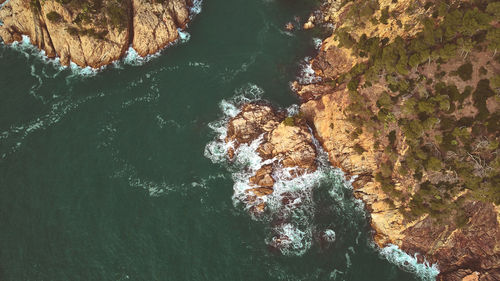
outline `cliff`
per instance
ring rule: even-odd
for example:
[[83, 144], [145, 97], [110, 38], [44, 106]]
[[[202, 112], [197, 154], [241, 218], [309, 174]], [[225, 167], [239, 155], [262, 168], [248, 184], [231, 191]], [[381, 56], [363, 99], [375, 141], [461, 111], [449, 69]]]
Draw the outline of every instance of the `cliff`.
[[452, 1], [446, 5], [440, 1], [347, 1], [328, 3], [323, 7], [324, 21], [336, 24], [332, 36], [324, 40], [319, 54], [310, 64], [322, 80], [321, 84], [294, 85], [302, 100], [301, 111], [328, 155], [332, 165], [342, 168], [348, 176], [355, 176], [353, 183], [355, 196], [363, 200], [370, 215], [375, 241], [381, 248], [393, 243], [409, 254], [418, 253], [421, 261], [426, 260], [439, 265], [439, 280], [500, 280], [500, 194], [498, 144], [500, 135], [498, 124], [500, 103], [499, 86], [500, 61], [496, 51], [498, 47], [498, 3], [486, 1], [471, 3], [467, 1]]
[[23, 34], [29, 36], [32, 44], [44, 51], [49, 58], [59, 57], [62, 65], [68, 65], [71, 61], [82, 67], [88, 66], [98, 68], [121, 58], [131, 45], [141, 56], [155, 53], [179, 37], [178, 29], [184, 29], [189, 20], [189, 8], [193, 3], [189, 0], [96, 0], [92, 1], [70, 0], [9, 0], [0, 10], [0, 36], [5, 43], [9, 44], [15, 41], [20, 41]]
[[[322, 21], [336, 25], [332, 35], [324, 40], [318, 55], [310, 63], [321, 82], [307, 85], [293, 84], [302, 102], [298, 117], [303, 127], [305, 121], [328, 155], [332, 165], [340, 168], [352, 179], [355, 196], [364, 202], [374, 230], [374, 240], [381, 248], [393, 243], [409, 254], [418, 254], [419, 260], [438, 264], [440, 271], [438, 280], [454, 281], [463, 280], [500, 280], [500, 56], [496, 53], [500, 45], [500, 3], [493, 1], [467, 1], [346, 0], [326, 2], [322, 7], [323, 17], [311, 16], [305, 26], [312, 29]], [[248, 121], [256, 117], [250, 114], [244, 122], [235, 118], [239, 132], [253, 131], [258, 127], [255, 136], [261, 135], [269, 123]], [[281, 144], [292, 138], [302, 139], [297, 129], [276, 136], [272, 143]], [[258, 172], [255, 178], [272, 179], [270, 170]], [[268, 136], [261, 145], [261, 151], [268, 145]], [[283, 116], [271, 122], [274, 129]], [[229, 124], [229, 132], [235, 132], [234, 124]], [[272, 180], [264, 180], [265, 185], [273, 186]]]

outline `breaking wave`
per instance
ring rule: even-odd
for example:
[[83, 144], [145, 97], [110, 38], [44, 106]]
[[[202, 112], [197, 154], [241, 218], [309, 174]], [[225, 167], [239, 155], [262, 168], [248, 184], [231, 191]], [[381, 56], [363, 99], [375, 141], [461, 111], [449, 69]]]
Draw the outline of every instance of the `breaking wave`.
[[430, 264], [426, 261], [423, 263], [419, 263], [416, 255], [412, 257], [400, 249], [395, 245], [390, 245], [385, 247], [380, 251], [380, 255], [386, 259], [390, 262], [396, 265], [406, 271], [414, 274], [424, 281], [434, 281], [439, 273], [439, 270], [436, 264]]
[[[93, 68], [89, 66], [85, 67], [81, 67], [72, 62], [67, 66], [61, 65], [59, 57], [51, 58], [47, 57], [46, 52], [37, 48], [31, 44], [30, 37], [26, 35], [22, 35], [22, 40], [8, 45], [12, 47], [13, 49], [22, 52], [29, 60], [29, 56], [33, 56], [42, 62], [52, 66], [60, 72], [69, 68], [72, 74], [71, 76], [88, 77], [94, 76], [101, 71], [107, 68], [109, 66], [103, 66], [99, 68]], [[154, 54], [142, 57], [130, 46], [124, 57], [111, 63], [110, 65], [116, 68], [121, 68], [122, 64], [135, 66], [143, 64], [159, 56], [163, 50], [171, 46], [187, 42], [190, 38], [190, 34], [185, 30], [178, 28], [177, 31], [179, 36], [178, 39], [168, 44], [165, 47]], [[189, 13], [189, 17], [191, 21], [201, 12], [203, 0], [193, 0]], [[8, 0], [0, 5], [0, 9], [10, 1]], [[0, 45], [6, 45], [5, 43], [0, 41]], [[0, 20], [0, 26], [4, 24]], [[187, 28], [189, 24], [185, 26]]]
[[311, 65], [311, 58], [309, 57], [305, 57], [300, 64], [300, 71], [298, 76], [297, 77], [297, 81], [301, 84], [308, 84], [317, 83], [321, 81], [321, 77], [317, 76]]
[[[341, 172], [331, 167], [324, 152], [320, 152], [318, 170], [293, 178], [294, 168], [285, 168], [275, 163], [273, 178], [275, 182], [272, 194], [256, 198], [251, 204], [247, 200], [249, 190], [256, 187], [249, 185], [249, 180], [261, 166], [273, 163], [275, 159], [263, 160], [256, 151], [262, 140], [262, 136], [248, 144], [241, 144], [235, 151], [234, 161], [229, 161], [227, 155], [229, 149], [234, 149], [233, 142], [225, 143], [228, 121], [239, 113], [239, 107], [245, 103], [260, 100], [263, 90], [253, 84], [249, 84], [235, 91], [235, 96], [230, 99], [223, 99], [219, 105], [224, 115], [221, 119], [208, 124], [215, 134], [215, 139], [207, 144], [204, 155], [213, 162], [226, 166], [232, 175], [233, 183], [233, 205], [241, 207], [247, 211], [261, 203], [266, 203], [266, 210], [262, 213], [249, 212], [254, 220], [265, 221], [271, 224], [271, 230], [265, 242], [287, 256], [300, 256], [307, 252], [312, 246], [317, 228], [314, 224], [315, 204], [313, 197], [313, 191], [321, 185], [327, 183], [332, 183], [333, 178], [338, 179], [342, 178]], [[335, 239], [335, 232], [330, 229], [323, 231], [324, 242], [332, 243]], [[291, 106], [288, 110], [289, 114], [293, 114], [298, 111], [298, 106]], [[322, 148], [316, 143], [319, 152]], [[335, 189], [334, 193], [340, 191]]]
[[[293, 178], [291, 174], [293, 169], [289, 168], [275, 167], [272, 177], [275, 181], [272, 194], [257, 198], [255, 202], [248, 203], [248, 190], [255, 187], [249, 184], [249, 179], [264, 165], [272, 163], [274, 159], [264, 160], [257, 154], [257, 149], [262, 141], [262, 136], [248, 144], [241, 144], [235, 151], [234, 159], [230, 161], [227, 156], [229, 149], [234, 149], [233, 143], [225, 142], [228, 122], [240, 112], [239, 107], [245, 103], [258, 101], [262, 98], [263, 90], [254, 84], [248, 84], [235, 91], [233, 98], [221, 100], [219, 106], [223, 114], [222, 118], [209, 124], [216, 138], [206, 145], [204, 155], [214, 163], [221, 164], [229, 170], [233, 183], [233, 205], [247, 210], [260, 203], [266, 203], [266, 210], [256, 215], [250, 211], [252, 219], [269, 223], [271, 228], [264, 240], [266, 244], [276, 249], [284, 256], [302, 256], [316, 243], [322, 248], [327, 248], [338, 240], [349, 245], [343, 254], [344, 268], [338, 268], [331, 271], [330, 277], [335, 278], [348, 273], [352, 268], [353, 256], [357, 255], [354, 247], [359, 247], [361, 243], [372, 244], [369, 238], [360, 242], [361, 230], [366, 226], [367, 220], [363, 202], [353, 197], [351, 182], [346, 180], [342, 171], [332, 167], [329, 163], [327, 153], [322, 149], [317, 140], [313, 140], [318, 152], [318, 167], [316, 171]], [[416, 258], [409, 256], [393, 245], [379, 251], [381, 256], [408, 272], [413, 273], [424, 281], [434, 280], [439, 272], [436, 265], [418, 264]], [[335, 217], [335, 223], [318, 224], [314, 218], [326, 202], [319, 202], [313, 195], [317, 190], [322, 190], [326, 186], [326, 194], [331, 199], [327, 202], [331, 217]], [[287, 115], [296, 115], [300, 107], [293, 105], [287, 108]]]

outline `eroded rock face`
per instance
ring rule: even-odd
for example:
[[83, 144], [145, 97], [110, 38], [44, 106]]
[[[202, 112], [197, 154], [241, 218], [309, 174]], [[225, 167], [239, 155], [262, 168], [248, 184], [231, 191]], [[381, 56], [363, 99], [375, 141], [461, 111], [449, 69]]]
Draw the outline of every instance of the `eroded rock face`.
[[313, 143], [313, 137], [305, 121], [297, 117], [284, 122], [286, 114], [278, 112], [268, 105], [250, 103], [242, 106], [240, 113], [230, 120], [228, 127], [228, 133], [225, 141], [233, 143], [233, 148], [228, 151], [228, 158], [233, 159], [235, 150], [244, 144], [249, 144], [256, 141], [261, 141], [257, 151], [259, 155], [266, 164], [256, 171], [254, 175], [249, 180], [249, 184], [254, 187], [246, 191], [248, 195], [245, 202], [251, 205], [252, 203], [259, 202], [250, 209], [257, 213], [262, 212], [265, 208], [265, 203], [259, 201], [258, 199], [273, 193], [274, 185], [276, 181], [276, 172], [285, 168], [293, 168], [289, 174], [290, 178], [306, 173], [313, 172], [316, 168], [316, 149]]
[[132, 0], [133, 6], [133, 29], [134, 35], [132, 43], [132, 47], [142, 56], [155, 53], [170, 43], [176, 40], [179, 36], [177, 29], [179, 28], [183, 29], [186, 25], [189, 19], [189, 12], [188, 8], [191, 3], [185, 0], [165, 1], [161, 3], [151, 2], [147, 0]]
[[402, 245], [402, 249], [410, 253], [426, 253], [427, 259], [435, 263], [439, 263], [442, 280], [495, 280], [500, 280], [500, 240], [500, 228], [495, 209], [492, 203], [474, 202], [469, 202], [463, 207], [467, 220], [467, 224], [461, 227], [457, 226], [456, 222], [451, 218], [438, 224], [432, 221], [429, 217], [421, 221], [404, 231], [404, 239]]
[[[375, 240], [379, 245], [383, 246], [389, 243], [400, 246], [403, 238], [401, 233], [403, 218], [402, 214], [386, 201], [387, 197], [380, 184], [373, 179], [373, 174], [377, 169], [377, 164], [383, 152], [381, 149], [374, 149], [372, 136], [363, 132], [353, 140], [350, 136], [356, 129], [354, 125], [347, 121], [346, 108], [350, 102], [348, 92], [344, 89], [321, 96], [318, 100], [311, 100], [301, 105], [301, 110], [314, 129], [316, 136], [328, 154], [331, 164], [345, 171], [347, 175], [358, 176], [353, 183], [355, 196], [362, 199], [370, 213], [372, 226], [376, 231]], [[356, 147], [363, 148], [363, 153], [356, 152]]]
[[[356, 128], [346, 119], [346, 108], [349, 104], [348, 92], [344, 90], [338, 90], [320, 96], [317, 100], [309, 100], [301, 105], [301, 111], [314, 129], [317, 138], [328, 153], [330, 162], [335, 166], [343, 169], [348, 176], [357, 176], [353, 183], [355, 197], [363, 200], [370, 216], [372, 227], [375, 231], [374, 240], [381, 248], [392, 243], [411, 255], [419, 253], [422, 262], [424, 257], [432, 263], [437, 263], [441, 272], [438, 280], [449, 280], [453, 281], [466, 280], [500, 280], [500, 221], [498, 215], [498, 208], [491, 203], [468, 201], [463, 208], [466, 214], [467, 222], [465, 226], [459, 227], [452, 216], [445, 221], [439, 221], [426, 215], [409, 222], [399, 210], [400, 204], [396, 200], [394, 205], [387, 202], [388, 195], [383, 191], [380, 184], [374, 180], [374, 175], [377, 170], [377, 164], [382, 154], [382, 150], [373, 149], [373, 138], [362, 133], [353, 141], [349, 136]], [[362, 153], [355, 150], [355, 145], [365, 149]]]
[[54, 0], [39, 1], [23, 0], [10, 0], [0, 11], [0, 21], [4, 23], [0, 27], [0, 37], [7, 44], [21, 40], [22, 35], [29, 36], [32, 44], [45, 51], [47, 56], [52, 58], [58, 56], [62, 65], [68, 65], [71, 61], [82, 67], [89, 66], [95, 68], [99, 68], [123, 57], [130, 45], [142, 56], [155, 53], [177, 39], [179, 35], [177, 29], [184, 29], [189, 19], [189, 7], [192, 3], [188, 0], [167, 0], [163, 1], [125, 0], [118, 2], [111, 0], [104, 0], [100, 6], [89, 6], [85, 10], [70, 1], [66, 5]]

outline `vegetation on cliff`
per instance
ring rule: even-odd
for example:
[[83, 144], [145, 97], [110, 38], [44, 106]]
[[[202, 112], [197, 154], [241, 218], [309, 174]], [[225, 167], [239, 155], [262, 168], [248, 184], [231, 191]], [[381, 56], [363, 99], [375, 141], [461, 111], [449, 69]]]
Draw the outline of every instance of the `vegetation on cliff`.
[[374, 229], [374, 240], [381, 247], [394, 243], [410, 254], [420, 253], [429, 261], [439, 264], [440, 271], [439, 280], [460, 280], [467, 276], [476, 276], [483, 280], [499, 280], [500, 276], [500, 156], [500, 78], [499, 33], [500, 5], [498, 1], [481, 0], [461, 1], [421, 0], [354, 0], [341, 2], [329, 1], [324, 7], [324, 21], [335, 24], [334, 34], [324, 40], [318, 55], [311, 63], [314, 70], [322, 79], [320, 83], [305, 85], [294, 84], [303, 101], [301, 110], [314, 129], [332, 164], [341, 167], [349, 175], [357, 176], [353, 179], [354, 195], [365, 203]]
[[23, 35], [29, 36], [32, 44], [45, 51], [48, 57], [59, 57], [61, 64], [66, 65], [73, 62], [82, 67], [88, 66], [99, 68], [123, 57], [131, 45], [139, 55], [144, 56], [155, 53], [179, 38], [178, 29], [185, 28], [190, 16], [189, 6], [193, 3], [187, 0], [167, 0], [163, 1], [143, 0], [11, 0], [0, 9], [0, 38], [7, 44], [21, 40]]
[[[500, 204], [500, 176], [499, 133], [500, 119], [498, 90], [500, 85], [498, 48], [500, 44], [499, 23], [500, 3], [492, 1], [452, 2], [437, 1], [427, 2], [424, 8], [429, 16], [423, 15], [417, 20], [421, 30], [415, 36], [404, 38], [399, 35], [393, 38], [353, 34], [353, 30], [363, 28], [367, 21], [376, 25], [386, 25], [391, 18], [397, 21], [402, 13], [412, 13], [412, 7], [404, 11], [389, 12], [389, 7], [380, 7], [379, 1], [365, 1], [363, 5], [353, 5], [349, 8], [347, 18], [363, 18], [346, 27], [342, 26], [334, 32], [340, 48], [348, 48], [359, 62], [348, 72], [332, 78], [332, 85], [347, 84], [352, 102], [348, 108], [350, 121], [360, 128], [352, 134], [354, 139], [364, 130], [374, 135], [376, 148], [384, 144], [384, 154], [375, 178], [392, 199], [408, 203], [402, 205], [401, 210], [411, 219], [426, 213], [437, 217], [453, 211], [460, 211], [460, 201], [455, 197], [467, 189], [473, 199]], [[395, 187], [395, 178], [412, 176], [420, 186]], [[373, 96], [374, 91], [368, 91], [374, 84], [383, 85], [388, 89]], [[403, 29], [419, 28], [415, 26], [403, 26], [400, 21], [397, 25]], [[356, 151], [363, 154], [364, 148], [358, 147]], [[379, 18], [373, 13], [380, 9]], [[351, 1], [344, 1], [343, 6]]]

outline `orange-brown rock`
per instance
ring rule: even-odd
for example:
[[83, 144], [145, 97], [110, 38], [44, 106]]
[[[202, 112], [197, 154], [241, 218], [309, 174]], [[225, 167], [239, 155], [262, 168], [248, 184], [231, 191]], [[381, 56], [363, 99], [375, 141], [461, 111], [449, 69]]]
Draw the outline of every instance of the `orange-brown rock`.
[[275, 182], [273, 178], [272, 179], [271, 174], [273, 170], [272, 165], [265, 165], [258, 170], [257, 171], [254, 176], [249, 179], [250, 180], [250, 184], [257, 186], [259, 186], [268, 188], [272, 188]]
[[[354, 140], [350, 138], [350, 133], [356, 129], [353, 124], [347, 121], [346, 109], [350, 102], [347, 90], [338, 90], [323, 95], [315, 100], [309, 100], [301, 105], [301, 111], [312, 126], [319, 141], [328, 154], [330, 162], [335, 166], [342, 168], [350, 176], [356, 176], [353, 182], [354, 195], [363, 200], [370, 216], [372, 226], [375, 231], [374, 240], [381, 248], [390, 243], [398, 246], [403, 250], [411, 254], [420, 253], [429, 261], [438, 264], [441, 272], [439, 278], [448, 281], [458, 281], [477, 271], [478, 280], [500, 280], [500, 222], [498, 208], [491, 203], [469, 201], [463, 208], [468, 219], [467, 224], [462, 227], [457, 226], [455, 216], [450, 216], [448, 220], [439, 222], [428, 216], [423, 216], [411, 221], [405, 218], [399, 208], [402, 202], [394, 201], [390, 204], [388, 195], [382, 190], [380, 183], [375, 181], [373, 175], [378, 169], [378, 164], [382, 156], [382, 149], [373, 149], [374, 138], [369, 134], [362, 133]], [[363, 152], [356, 151], [355, 146], [363, 147]], [[395, 179], [396, 189], [400, 183]], [[474, 278], [473, 274], [467, 278]]]
[[178, 38], [178, 28], [184, 28], [189, 18], [189, 6], [191, 2], [187, 0], [148, 1], [136, 0], [126, 0], [118, 2], [111, 0], [104, 0], [100, 5], [92, 4], [83, 10], [75, 1], [70, 1], [66, 4], [53, 0], [37, 1], [33, 0], [10, 0], [0, 11], [0, 21], [4, 23], [0, 27], [0, 37], [7, 44], [21, 40], [21, 35], [29, 36], [31, 43], [44, 51], [48, 57], [59, 57], [61, 65], [68, 65], [71, 61], [82, 67], [88, 66], [98, 68], [121, 58], [131, 45], [142, 56], [155, 53]]
[[268, 105], [252, 103], [242, 105], [240, 113], [230, 120], [228, 127], [228, 132], [226, 138], [226, 142], [232, 142], [234, 149], [227, 152], [230, 159], [232, 159], [238, 148], [244, 144], [249, 144], [257, 140], [261, 140], [257, 151], [261, 158], [268, 163], [257, 170], [253, 176], [249, 178], [249, 184], [256, 187], [247, 190], [248, 195], [247, 202], [252, 203], [258, 202], [258, 206], [252, 209], [255, 213], [263, 211], [265, 207], [257, 198], [266, 196], [272, 194], [274, 185], [276, 180], [273, 176], [277, 169], [290, 168], [294, 168], [294, 172], [290, 173], [292, 177], [316, 170], [316, 149], [313, 142], [313, 137], [305, 121], [298, 117], [287, 117], [293, 119], [293, 121], [284, 122], [286, 115], [282, 112], [278, 112]]
[[[427, 260], [440, 265], [440, 277], [444, 280], [481, 280], [500, 280], [500, 230], [499, 223], [494, 205], [490, 203], [468, 201], [463, 207], [467, 220], [467, 224], [459, 227], [452, 216], [437, 224], [429, 217], [408, 228], [403, 232], [404, 236], [402, 249], [410, 253], [425, 253]], [[466, 274], [471, 271], [476, 273]]]
[[162, 1], [132, 0], [133, 10], [133, 30], [134, 34], [132, 43], [132, 47], [142, 56], [155, 53], [159, 50], [163, 48], [168, 44], [176, 40], [179, 36], [177, 29], [179, 28], [183, 29], [186, 25], [189, 19], [188, 0]]
[[237, 147], [241, 144], [246, 143], [250, 143], [262, 134], [269, 132], [276, 127], [284, 116], [275, 112], [271, 106], [250, 103], [242, 106], [241, 112], [230, 121], [228, 125], [228, 134], [227, 132], [226, 142], [235, 141]]
[[[440, 270], [439, 281], [480, 280], [500, 280], [500, 207], [493, 204], [470, 200], [466, 200], [462, 207], [468, 220], [465, 224], [458, 227], [455, 214], [441, 220], [425, 215], [411, 220], [403, 215], [401, 209], [404, 203], [389, 197], [382, 189], [381, 184], [374, 180], [374, 175], [379, 169], [378, 164], [382, 161], [384, 145], [375, 150], [373, 134], [362, 132], [352, 139], [352, 134], [357, 128], [348, 120], [346, 109], [352, 102], [349, 97], [349, 92], [341, 85], [322, 84], [300, 85], [296, 83], [294, 87], [303, 102], [301, 109], [320, 143], [328, 154], [332, 165], [342, 168], [350, 178], [355, 176], [353, 181], [354, 195], [363, 201], [369, 213], [371, 224], [374, 230], [374, 240], [381, 248], [392, 243], [411, 255], [418, 253], [422, 262], [424, 258], [431, 262], [438, 264]], [[347, 72], [357, 63], [362, 61], [348, 49], [338, 46], [338, 41], [332, 36], [324, 41], [319, 54], [312, 62], [313, 69], [323, 78], [334, 78]], [[407, 35], [390, 22], [384, 29], [375, 29], [370, 23], [360, 29], [352, 28], [355, 39], [362, 33], [393, 39], [397, 36], [411, 36], [421, 28], [416, 24]], [[328, 15], [326, 20], [332, 21], [339, 26], [354, 26], [345, 18], [350, 5], [357, 4], [351, 1], [340, 10], [336, 10]], [[395, 190], [401, 190], [403, 186], [412, 187], [417, 185], [412, 179], [394, 174]], [[384, 0], [391, 10], [404, 10], [410, 2], [401, 0], [394, 4]], [[407, 147], [403, 139], [398, 146], [398, 158], [394, 165], [396, 169]], [[411, 15], [404, 15], [404, 20], [409, 24], [414, 24], [416, 19]], [[367, 103], [374, 102], [369, 99], [378, 93], [367, 94], [360, 89], [358, 91], [367, 98]], [[423, 175], [431, 180], [431, 176]]]

